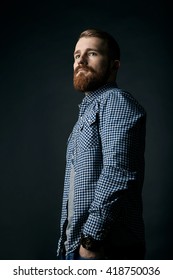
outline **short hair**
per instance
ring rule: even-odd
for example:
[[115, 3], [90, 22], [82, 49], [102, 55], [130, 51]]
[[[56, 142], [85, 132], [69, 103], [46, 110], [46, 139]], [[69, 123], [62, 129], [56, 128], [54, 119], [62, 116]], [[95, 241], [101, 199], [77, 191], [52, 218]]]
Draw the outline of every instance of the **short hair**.
[[80, 34], [78, 40], [83, 37], [97, 37], [103, 39], [107, 44], [109, 55], [112, 60], [120, 60], [120, 49], [119, 45], [113, 36], [106, 32], [102, 30], [96, 29], [88, 29], [84, 31]]

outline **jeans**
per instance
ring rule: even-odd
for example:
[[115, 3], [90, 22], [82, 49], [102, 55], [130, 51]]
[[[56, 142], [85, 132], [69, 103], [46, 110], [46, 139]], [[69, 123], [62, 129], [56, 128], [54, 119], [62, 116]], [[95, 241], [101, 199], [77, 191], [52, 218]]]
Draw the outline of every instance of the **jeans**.
[[[130, 244], [129, 246], [109, 248], [106, 250], [105, 251], [105, 257], [101, 259], [110, 260], [144, 260], [145, 258], [145, 253], [146, 249], [145, 248], [145, 244], [141, 244], [137, 246], [136, 247], [133, 243], [130, 247]], [[75, 251], [68, 254], [62, 253], [57, 257], [60, 260], [97, 260], [97, 258], [84, 258], [79, 255], [79, 249], [78, 247]]]
[[73, 252], [69, 253], [66, 255], [63, 253], [58, 256], [58, 259], [61, 260], [96, 260], [96, 258], [91, 258], [87, 259], [89, 258], [84, 258], [79, 255], [79, 248], [77, 249]]

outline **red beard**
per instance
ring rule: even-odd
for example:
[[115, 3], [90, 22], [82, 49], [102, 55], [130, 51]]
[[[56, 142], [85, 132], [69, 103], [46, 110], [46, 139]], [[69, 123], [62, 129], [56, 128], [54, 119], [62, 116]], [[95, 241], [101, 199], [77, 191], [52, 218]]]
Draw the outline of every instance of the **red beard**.
[[[101, 71], [98, 74], [92, 67], [86, 66], [79, 66], [75, 69], [74, 73], [73, 82], [75, 90], [83, 92], [87, 92], [92, 91], [97, 89], [105, 84], [108, 78], [109, 75], [108, 66], [105, 70], [105, 68]], [[87, 75], [84, 74], [86, 73], [80, 72], [77, 77], [76, 75], [79, 69], [83, 69], [90, 73]]]

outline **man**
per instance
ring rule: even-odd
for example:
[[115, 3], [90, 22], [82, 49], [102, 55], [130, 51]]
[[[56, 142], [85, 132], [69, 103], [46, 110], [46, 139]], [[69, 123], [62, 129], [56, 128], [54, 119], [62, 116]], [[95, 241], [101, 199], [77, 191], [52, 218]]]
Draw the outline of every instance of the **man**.
[[86, 94], [80, 106], [78, 119], [68, 140], [67, 153], [67, 160], [64, 189], [61, 224], [61, 234], [58, 246], [58, 255], [60, 259], [143, 259], [145, 252], [145, 243], [144, 226], [142, 214], [142, 189], [144, 174], [145, 121], [146, 117], [144, 110], [133, 97], [130, 93], [118, 88], [116, 84], [116, 77], [120, 62], [120, 49], [114, 38], [106, 32], [94, 29], [90, 29], [81, 33], [74, 50], [74, 88]]

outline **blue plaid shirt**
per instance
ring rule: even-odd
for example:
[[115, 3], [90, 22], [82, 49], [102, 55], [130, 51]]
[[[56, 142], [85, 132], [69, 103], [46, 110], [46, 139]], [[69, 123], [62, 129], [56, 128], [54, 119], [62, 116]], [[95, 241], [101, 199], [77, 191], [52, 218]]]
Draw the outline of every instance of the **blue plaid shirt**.
[[[85, 96], [82, 102], [79, 106], [79, 117], [68, 140], [67, 149], [67, 157], [61, 221], [61, 230], [58, 248], [58, 255], [63, 248], [65, 240], [67, 253], [74, 251], [80, 244], [81, 233], [92, 236], [95, 240], [108, 240], [114, 244], [140, 242], [144, 242], [145, 238], [144, 233], [144, 226], [142, 214], [142, 189], [144, 174], [145, 125], [146, 119], [146, 115], [144, 110], [140, 104], [133, 98], [131, 94], [120, 89], [114, 84], [108, 84]], [[70, 174], [72, 163], [74, 168], [74, 212], [69, 235], [67, 241], [66, 238], [66, 230], [68, 219], [68, 202], [70, 182]]]

